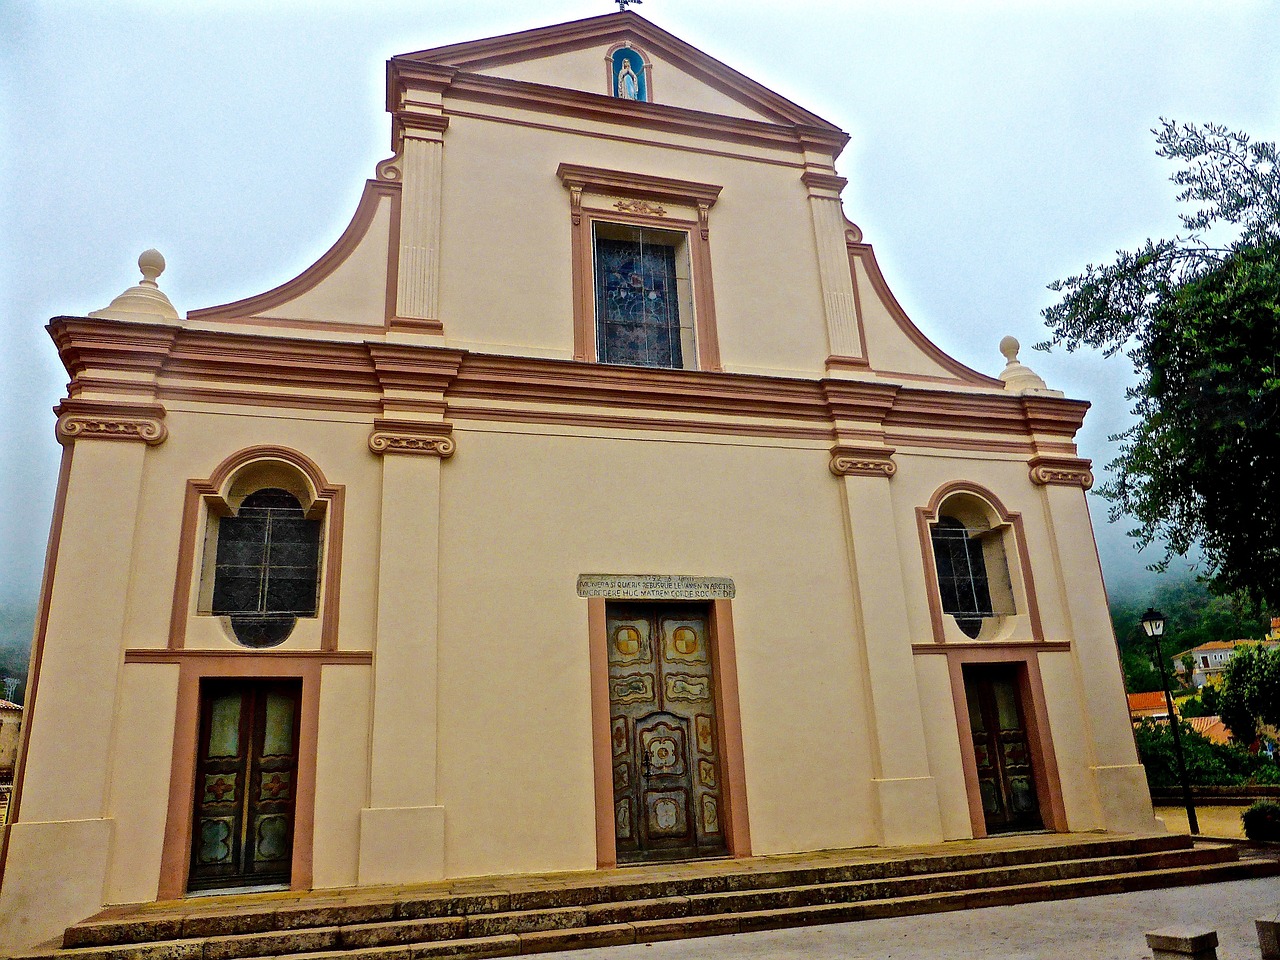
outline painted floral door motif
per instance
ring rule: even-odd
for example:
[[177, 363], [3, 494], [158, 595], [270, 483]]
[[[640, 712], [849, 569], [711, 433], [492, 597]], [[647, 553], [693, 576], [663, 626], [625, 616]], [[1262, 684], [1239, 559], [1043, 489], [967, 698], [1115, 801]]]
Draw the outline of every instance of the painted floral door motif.
[[977, 774], [987, 832], [1040, 829], [1043, 825], [1037, 799], [1032, 761], [1016, 672], [1009, 668], [988, 667], [964, 670], [965, 686]]
[[200, 733], [196, 776], [189, 885], [190, 890], [288, 883], [290, 878], [295, 805], [300, 693], [298, 681], [233, 681], [213, 680], [202, 683]]
[[619, 863], [717, 856], [727, 852], [721, 824], [720, 759], [715, 710], [707, 609], [705, 605], [672, 603], [660, 604], [612, 603], [607, 605], [607, 625], [616, 846]]

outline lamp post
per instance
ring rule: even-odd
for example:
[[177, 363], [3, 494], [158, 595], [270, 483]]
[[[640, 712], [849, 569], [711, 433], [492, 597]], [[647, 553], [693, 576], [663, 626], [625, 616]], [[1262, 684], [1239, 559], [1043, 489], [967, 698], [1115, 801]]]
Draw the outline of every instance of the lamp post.
[[1142, 615], [1141, 622], [1144, 631], [1151, 642], [1153, 653], [1160, 673], [1173, 739], [1175, 758], [1191, 835], [1198, 835], [1200, 831], [1194, 805], [1191, 794], [1180, 738], [1180, 726], [1174, 707], [1160, 641], [1164, 632], [1165, 616], [1151, 607]]

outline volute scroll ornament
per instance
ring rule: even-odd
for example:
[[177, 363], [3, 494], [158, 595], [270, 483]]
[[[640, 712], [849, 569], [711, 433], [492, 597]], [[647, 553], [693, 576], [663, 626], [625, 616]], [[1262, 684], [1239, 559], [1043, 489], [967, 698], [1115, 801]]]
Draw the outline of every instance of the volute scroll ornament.
[[379, 162], [376, 167], [376, 178], [381, 181], [398, 182], [402, 180], [402, 171], [403, 155], [398, 151], [396, 154]]
[[456, 450], [456, 442], [451, 435], [452, 425], [445, 423], [378, 420], [368, 440], [370, 450], [376, 454], [409, 454], [435, 456], [444, 459], [451, 457]]
[[167, 439], [168, 431], [164, 422], [165, 410], [158, 404], [134, 404], [66, 399], [55, 409], [58, 418], [55, 430], [58, 441], [64, 445], [83, 439], [96, 439], [141, 442], [151, 446], [159, 445]]
[[1043, 457], [1035, 457], [1029, 463], [1029, 475], [1032, 483], [1038, 486], [1053, 485], [1078, 486], [1085, 490], [1092, 488], [1094, 478], [1091, 469], [1091, 460], [1066, 457], [1057, 458]]
[[832, 448], [829, 468], [834, 476], [866, 476], [891, 478], [897, 473], [897, 467], [893, 459], [894, 449], [885, 447], [869, 447], [837, 446]]
[[161, 420], [146, 418], [101, 418], [67, 414], [58, 419], [56, 433], [60, 442], [69, 442], [79, 439], [100, 439], [138, 441], [154, 446], [164, 442], [168, 434], [167, 428]]

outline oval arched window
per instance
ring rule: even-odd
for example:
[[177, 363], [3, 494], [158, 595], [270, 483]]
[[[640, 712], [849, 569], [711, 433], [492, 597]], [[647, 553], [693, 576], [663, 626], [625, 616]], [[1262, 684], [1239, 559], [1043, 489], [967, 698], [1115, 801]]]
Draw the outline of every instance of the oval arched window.
[[255, 491], [245, 498], [236, 514], [222, 519], [219, 524], [211, 613], [229, 616], [237, 641], [249, 647], [269, 647], [283, 642], [292, 632], [298, 617], [314, 617], [317, 609], [321, 521], [306, 518], [299, 500], [285, 489], [267, 488]]

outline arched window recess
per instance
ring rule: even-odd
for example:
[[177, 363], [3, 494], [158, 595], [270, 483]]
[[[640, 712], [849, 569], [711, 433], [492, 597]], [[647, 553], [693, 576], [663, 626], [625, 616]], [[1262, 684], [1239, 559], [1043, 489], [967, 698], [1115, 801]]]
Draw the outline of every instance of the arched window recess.
[[[274, 647], [286, 641], [302, 621], [314, 624], [298, 634], [301, 642], [313, 637], [322, 649], [336, 648], [337, 594], [340, 555], [343, 487], [328, 485], [315, 463], [288, 448], [258, 447], [242, 451], [225, 460], [207, 481], [190, 481], [184, 519], [184, 542], [169, 646], [184, 646], [190, 611], [197, 617], [220, 617], [228, 636], [239, 645], [252, 648]], [[186, 601], [193, 576], [198, 581], [193, 612]], [[194, 541], [203, 522], [202, 550], [196, 551]]]
[[1008, 512], [993, 494], [973, 484], [955, 483], [938, 490], [927, 508], [917, 509], [926, 585], [935, 641], [963, 642], [977, 640], [1023, 641], [1043, 639], [1020, 513]]

